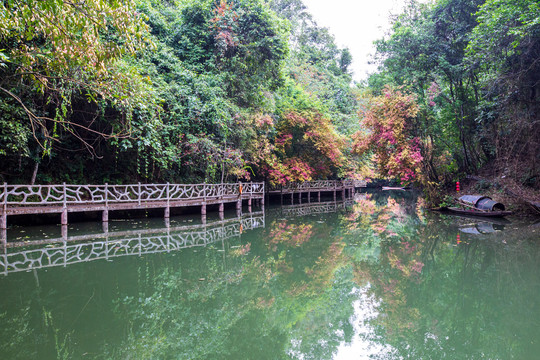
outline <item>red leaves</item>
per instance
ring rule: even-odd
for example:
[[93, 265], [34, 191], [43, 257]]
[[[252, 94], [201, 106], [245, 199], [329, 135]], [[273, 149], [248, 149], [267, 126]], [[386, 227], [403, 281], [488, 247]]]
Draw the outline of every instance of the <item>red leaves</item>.
[[284, 114], [277, 127], [278, 131], [274, 142], [277, 157], [268, 160], [268, 174], [273, 184], [284, 184], [288, 182], [310, 181], [313, 177], [322, 178], [330, 176], [334, 169], [342, 165], [344, 157], [341, 150], [344, 146], [344, 139], [336, 133], [330, 120], [324, 117], [320, 113], [313, 111], [307, 111], [301, 112], [291, 111]]
[[214, 11], [215, 17], [210, 20], [212, 24], [212, 28], [215, 32], [214, 38], [215, 38], [218, 48], [223, 55], [228, 51], [236, 47], [239, 43], [236, 32], [238, 17], [237, 13], [233, 9], [233, 5], [226, 2], [226, 0], [221, 0], [219, 6]]
[[297, 158], [291, 158], [281, 162], [275, 162], [272, 167], [268, 169], [268, 173], [271, 183], [275, 184], [284, 185], [290, 182], [300, 182], [313, 180], [311, 179], [314, 174], [314, 169], [308, 164]]
[[419, 138], [413, 135], [413, 121], [418, 111], [414, 96], [403, 94], [400, 90], [396, 90], [386, 87], [382, 96], [375, 98], [373, 104], [365, 113], [363, 124], [368, 130], [367, 134], [356, 133], [354, 137], [354, 150], [361, 154], [372, 151], [379, 173], [384, 176], [397, 177], [404, 183], [417, 179], [420, 173], [422, 158]]

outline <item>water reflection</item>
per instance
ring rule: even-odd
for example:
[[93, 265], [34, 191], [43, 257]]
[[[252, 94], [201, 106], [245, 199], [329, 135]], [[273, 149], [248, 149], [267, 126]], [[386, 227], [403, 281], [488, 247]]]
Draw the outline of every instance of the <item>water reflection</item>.
[[4, 274], [58, 266], [65, 266], [78, 263], [103, 259], [108, 260], [119, 257], [133, 255], [139, 256], [164, 252], [169, 252], [194, 247], [205, 247], [210, 244], [240, 235], [245, 231], [265, 226], [265, 213], [261, 211], [241, 217], [207, 223], [200, 225], [182, 226], [109, 232], [106, 226], [102, 234], [92, 234], [69, 236], [63, 225], [61, 238], [7, 243], [0, 258], [0, 268]]
[[[343, 201], [327, 201], [310, 203], [289, 205], [283, 205], [278, 208], [271, 209], [271, 213], [277, 216], [281, 216], [287, 218], [299, 216], [313, 215], [317, 214], [334, 213], [342, 210], [346, 210], [353, 206], [355, 202], [354, 200], [347, 200]], [[365, 194], [356, 194], [357, 199], [365, 196]]]
[[[191, 226], [186, 232], [171, 228], [118, 234], [114, 229], [96, 239], [96, 235], [74, 235], [93, 237], [96, 248], [83, 238], [58, 243], [59, 247], [13, 248], [8, 251], [42, 251], [26, 254], [25, 260], [47, 262], [47, 256], [62, 266], [61, 255], [78, 254], [95, 259], [118, 254], [114, 261], [89, 261], [66, 267], [51, 267], [0, 277], [1, 296], [0, 317], [4, 326], [0, 330], [0, 352], [11, 358], [55, 358], [138, 359], [403, 359], [524, 359], [533, 358], [540, 350], [537, 334], [540, 330], [540, 252], [536, 227], [526, 224], [505, 224], [504, 232], [496, 230], [500, 224], [490, 223], [494, 231], [469, 219], [462, 220], [423, 211], [423, 201], [410, 192], [357, 194], [353, 202], [304, 204], [270, 209], [262, 219], [255, 213], [249, 223], [238, 222]], [[474, 227], [481, 235], [461, 230]], [[73, 252], [61, 252], [64, 246], [72, 246]], [[75, 251], [80, 243], [88, 248]]]
[[460, 231], [467, 234], [478, 235], [486, 234], [490, 234], [494, 233], [498, 231], [504, 231], [506, 224], [495, 223], [489, 222], [479, 222], [477, 223], [469, 224], [463, 227], [460, 227]]
[[354, 264], [358, 277], [370, 284], [369, 294], [380, 301], [379, 316], [368, 320], [374, 331], [371, 338], [374, 343], [393, 347], [395, 354], [379, 358], [423, 358], [450, 359], [511, 358], [530, 359], [539, 349], [539, 343], [535, 334], [540, 328], [540, 313], [538, 309], [540, 258], [536, 230], [529, 224], [513, 224], [509, 222], [479, 222], [471, 223], [471, 219], [459, 219], [416, 211], [412, 203], [390, 198], [382, 200], [387, 206], [375, 206], [381, 200], [374, 193], [374, 198], [358, 205], [367, 211], [353, 212], [349, 218], [350, 231], [368, 233], [372, 243], [380, 247], [377, 258], [364, 258]]
[[373, 329], [368, 323], [379, 316], [378, 309], [380, 302], [375, 299], [373, 295], [369, 295], [370, 285], [360, 289], [354, 289], [354, 293], [360, 298], [353, 302], [354, 314], [350, 320], [354, 328], [354, 335], [349, 343], [342, 342], [338, 348], [334, 358], [336, 360], [349, 360], [367, 359], [376, 357], [381, 358], [389, 358], [395, 354], [395, 350], [391, 346], [385, 345], [371, 341], [373, 334]]

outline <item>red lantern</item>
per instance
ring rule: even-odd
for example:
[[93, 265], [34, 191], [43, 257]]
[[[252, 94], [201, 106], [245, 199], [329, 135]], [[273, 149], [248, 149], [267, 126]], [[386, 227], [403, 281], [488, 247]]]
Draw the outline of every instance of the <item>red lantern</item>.
[[457, 182], [456, 183], [456, 192], [459, 192], [460, 190], [460, 185], [459, 181]]

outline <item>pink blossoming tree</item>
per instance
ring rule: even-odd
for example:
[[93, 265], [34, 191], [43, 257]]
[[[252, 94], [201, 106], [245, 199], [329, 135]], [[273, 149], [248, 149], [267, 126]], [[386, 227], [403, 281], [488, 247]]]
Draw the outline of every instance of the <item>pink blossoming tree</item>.
[[355, 141], [354, 150], [360, 154], [372, 154], [379, 174], [386, 177], [397, 178], [403, 183], [408, 183], [419, 179], [422, 173], [421, 140], [414, 135], [414, 121], [419, 109], [414, 96], [406, 94], [400, 90], [386, 87], [382, 95], [374, 98], [370, 106], [364, 111], [362, 123], [367, 131], [355, 134]]

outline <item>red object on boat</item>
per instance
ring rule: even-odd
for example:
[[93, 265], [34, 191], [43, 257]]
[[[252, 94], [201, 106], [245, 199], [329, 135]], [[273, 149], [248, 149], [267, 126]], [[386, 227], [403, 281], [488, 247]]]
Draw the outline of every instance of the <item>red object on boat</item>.
[[460, 190], [460, 185], [459, 181], [457, 182], [456, 183], [456, 192], [459, 192]]

